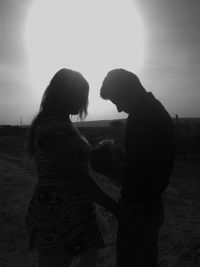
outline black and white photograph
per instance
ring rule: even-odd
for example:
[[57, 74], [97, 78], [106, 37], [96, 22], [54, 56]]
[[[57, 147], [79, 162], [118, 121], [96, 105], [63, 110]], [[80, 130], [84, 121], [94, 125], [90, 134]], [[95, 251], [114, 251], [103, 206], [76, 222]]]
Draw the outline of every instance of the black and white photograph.
[[0, 267], [200, 267], [200, 262], [200, 33], [200, 0], [0, 0]]

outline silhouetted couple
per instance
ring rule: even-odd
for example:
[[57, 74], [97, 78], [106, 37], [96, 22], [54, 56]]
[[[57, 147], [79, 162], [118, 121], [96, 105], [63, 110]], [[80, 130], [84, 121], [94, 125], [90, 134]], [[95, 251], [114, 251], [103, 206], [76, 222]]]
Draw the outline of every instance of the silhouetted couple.
[[77, 255], [80, 259], [76, 266], [95, 267], [99, 249], [105, 247], [102, 230], [103, 218], [95, 209], [95, 202], [101, 205], [116, 216], [119, 223], [118, 228], [116, 245], [117, 249], [117, 267], [140, 266], [157, 266], [157, 244], [159, 229], [163, 222], [163, 216], [162, 195], [168, 184], [174, 161], [173, 144], [173, 126], [171, 118], [158, 100], [150, 93], [146, 92], [136, 75], [122, 69], [117, 69], [109, 72], [103, 82], [100, 94], [102, 98], [111, 100], [116, 106], [119, 112], [124, 110], [128, 115], [125, 143], [126, 161], [123, 171], [123, 183], [120, 201], [116, 202], [99, 188], [90, 175], [89, 169], [91, 149], [89, 143], [79, 132], [71, 122], [70, 115], [78, 115], [83, 119], [87, 114], [89, 85], [82, 75], [78, 72], [66, 69], [60, 69], [54, 76], [44, 93], [41, 103], [39, 112], [32, 122], [28, 142], [28, 152], [35, 162], [38, 173], [38, 180], [31, 200], [26, 218], [29, 234], [30, 248], [37, 248], [39, 255], [39, 267], [68, 267]]

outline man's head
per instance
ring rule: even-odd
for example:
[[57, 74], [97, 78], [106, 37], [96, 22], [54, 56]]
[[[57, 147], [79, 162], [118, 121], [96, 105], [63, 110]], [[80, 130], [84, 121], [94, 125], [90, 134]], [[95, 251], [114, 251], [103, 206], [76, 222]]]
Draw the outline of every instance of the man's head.
[[145, 90], [141, 84], [139, 79], [138, 78], [135, 74], [123, 69], [114, 69], [108, 73], [103, 82], [100, 92], [101, 97], [104, 99], [108, 99], [113, 102], [116, 106], [118, 110], [118, 112], [124, 111], [128, 113], [132, 112], [140, 103], [141, 98], [145, 95], [146, 91]]

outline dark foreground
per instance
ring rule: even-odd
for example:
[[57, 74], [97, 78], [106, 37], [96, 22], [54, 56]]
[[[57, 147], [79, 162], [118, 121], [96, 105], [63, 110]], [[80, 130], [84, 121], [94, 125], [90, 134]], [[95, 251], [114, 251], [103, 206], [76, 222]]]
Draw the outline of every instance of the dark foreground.
[[[200, 267], [200, 170], [200, 162], [199, 157], [191, 157], [177, 158], [170, 185], [166, 191], [164, 198], [165, 208], [165, 223], [161, 230], [159, 241], [159, 259], [161, 267]], [[27, 234], [23, 219], [36, 181], [36, 178], [33, 166], [20, 152], [12, 153], [8, 151], [0, 152], [0, 250], [0, 267], [35, 267], [37, 260], [37, 254], [28, 251], [27, 238]], [[98, 261], [97, 267], [115, 267], [115, 236], [107, 240], [107, 248], [101, 251]], [[113, 185], [104, 177], [96, 176], [95, 179], [104, 190], [115, 198], [119, 198], [119, 189]], [[117, 224], [112, 215], [101, 209], [103, 214], [116, 231]]]

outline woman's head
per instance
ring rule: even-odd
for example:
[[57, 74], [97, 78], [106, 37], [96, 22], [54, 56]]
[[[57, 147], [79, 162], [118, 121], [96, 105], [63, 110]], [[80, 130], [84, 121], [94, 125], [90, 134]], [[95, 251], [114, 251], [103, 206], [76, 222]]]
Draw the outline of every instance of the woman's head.
[[47, 114], [59, 114], [63, 116], [68, 115], [79, 115], [80, 118], [84, 118], [87, 114], [87, 113], [89, 86], [88, 82], [85, 79], [79, 72], [68, 69], [61, 69], [55, 74], [50, 82], [43, 95], [40, 107], [40, 112]]
[[27, 149], [30, 156], [34, 157], [35, 152], [34, 143], [34, 138], [35, 130], [38, 124], [43, 117], [47, 117], [50, 115], [57, 115], [63, 117], [71, 115], [78, 115], [81, 119], [87, 116], [87, 112], [88, 102], [89, 84], [85, 79], [79, 72], [68, 69], [61, 69], [55, 74], [50, 82], [43, 95], [41, 103], [39, 112], [32, 121], [31, 126], [29, 132], [27, 143]]

